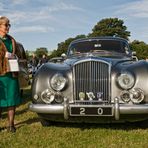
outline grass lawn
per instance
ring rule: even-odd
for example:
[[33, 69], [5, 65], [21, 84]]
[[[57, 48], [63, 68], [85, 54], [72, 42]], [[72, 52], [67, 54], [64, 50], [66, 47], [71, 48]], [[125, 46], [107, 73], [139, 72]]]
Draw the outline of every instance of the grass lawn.
[[[138, 124], [106, 124], [102, 125], [98, 124], [88, 124], [80, 123], [82, 124], [70, 123], [57, 123], [54, 125], [48, 127], [44, 127], [40, 124], [40, 120], [36, 113], [30, 112], [28, 109], [28, 105], [31, 101], [31, 93], [28, 87], [24, 92], [24, 103], [16, 109], [16, 113], [15, 122], [17, 130], [15, 134], [9, 133], [4, 129], [0, 131], [0, 148], [74, 148], [130, 148], [148, 148], [148, 126], [144, 128], [136, 125]], [[2, 119], [0, 121], [0, 126], [1, 128], [5, 126], [7, 121], [7, 112], [3, 111], [2, 115]]]

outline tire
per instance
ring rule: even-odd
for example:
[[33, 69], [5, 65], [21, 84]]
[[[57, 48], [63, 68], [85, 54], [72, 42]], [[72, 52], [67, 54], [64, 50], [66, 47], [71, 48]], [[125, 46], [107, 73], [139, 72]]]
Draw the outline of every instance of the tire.
[[41, 119], [41, 121], [40, 121], [43, 127], [47, 127], [53, 124], [53, 122], [45, 119]]
[[143, 120], [145, 121], [141, 121], [140, 126], [140, 127], [146, 129], [144, 128], [148, 128], [148, 120]]

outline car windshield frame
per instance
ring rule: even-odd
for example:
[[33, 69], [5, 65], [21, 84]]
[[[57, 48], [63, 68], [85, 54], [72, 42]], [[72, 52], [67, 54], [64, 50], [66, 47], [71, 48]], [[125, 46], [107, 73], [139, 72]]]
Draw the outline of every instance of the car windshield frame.
[[101, 53], [101, 55], [104, 51], [107, 52], [115, 52], [113, 53], [117, 52], [118, 53], [127, 54], [130, 49], [129, 48], [128, 44], [124, 41], [120, 40], [106, 39], [99, 39], [97, 40], [84, 40], [72, 43], [69, 48], [68, 53], [68, 55], [72, 55], [88, 53], [95, 53], [93, 52]]

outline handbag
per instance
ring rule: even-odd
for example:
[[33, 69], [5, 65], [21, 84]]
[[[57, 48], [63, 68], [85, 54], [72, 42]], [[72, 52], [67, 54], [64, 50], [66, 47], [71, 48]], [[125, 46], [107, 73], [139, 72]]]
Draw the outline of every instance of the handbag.
[[12, 58], [8, 59], [8, 61], [10, 72], [16, 72], [20, 71], [18, 59], [16, 55], [15, 54], [15, 58]]

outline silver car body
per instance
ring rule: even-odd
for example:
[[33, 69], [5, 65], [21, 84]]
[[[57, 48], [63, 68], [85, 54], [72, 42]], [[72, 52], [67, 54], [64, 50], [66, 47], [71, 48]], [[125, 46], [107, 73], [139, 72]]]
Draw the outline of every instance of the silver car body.
[[32, 103], [28, 105], [30, 110], [35, 112], [42, 118], [46, 120], [73, 122], [89, 122], [106, 123], [115, 122], [138, 121], [148, 119], [148, 63], [143, 60], [137, 60], [130, 49], [128, 42], [124, 39], [115, 37], [97, 37], [93, 38], [86, 38], [73, 41], [69, 46], [65, 60], [61, 63], [46, 63], [37, 71], [32, 84]]

